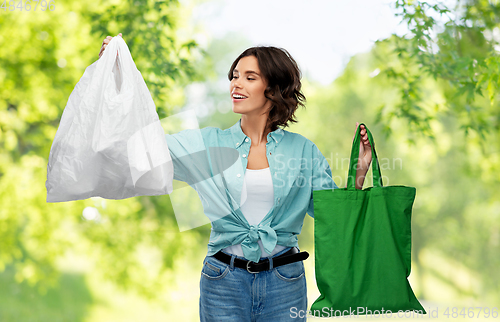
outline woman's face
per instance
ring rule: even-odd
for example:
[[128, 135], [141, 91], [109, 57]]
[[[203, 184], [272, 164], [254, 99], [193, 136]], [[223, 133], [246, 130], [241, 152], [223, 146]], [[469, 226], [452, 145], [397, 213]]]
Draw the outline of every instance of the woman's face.
[[258, 59], [254, 56], [247, 56], [240, 59], [236, 67], [233, 72], [233, 77], [230, 83], [230, 93], [232, 100], [232, 108], [235, 113], [251, 115], [259, 115], [265, 113], [270, 109], [272, 102], [265, 97], [264, 92], [267, 86], [266, 80], [262, 76], [258, 64]]

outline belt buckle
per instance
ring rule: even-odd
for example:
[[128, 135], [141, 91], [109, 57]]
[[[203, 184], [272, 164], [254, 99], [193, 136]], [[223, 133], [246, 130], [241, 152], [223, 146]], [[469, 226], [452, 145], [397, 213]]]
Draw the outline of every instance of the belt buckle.
[[246, 268], [249, 273], [256, 274], [260, 272], [254, 272], [250, 271], [249, 266], [251, 262], [249, 259], [247, 262]]

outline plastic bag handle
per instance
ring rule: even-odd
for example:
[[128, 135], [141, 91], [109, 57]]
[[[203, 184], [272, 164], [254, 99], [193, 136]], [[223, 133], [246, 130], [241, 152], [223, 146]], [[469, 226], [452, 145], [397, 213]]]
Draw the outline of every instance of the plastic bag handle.
[[131, 54], [125, 42], [121, 36], [114, 36], [110, 41], [106, 49], [100, 59], [107, 60], [113, 59], [113, 64], [109, 64], [110, 68], [115, 65], [117, 60], [118, 60], [121, 74], [122, 72], [122, 78], [127, 78], [123, 74], [127, 74], [130, 72], [127, 68], [127, 66], [131, 66], [128, 62], [133, 62]]

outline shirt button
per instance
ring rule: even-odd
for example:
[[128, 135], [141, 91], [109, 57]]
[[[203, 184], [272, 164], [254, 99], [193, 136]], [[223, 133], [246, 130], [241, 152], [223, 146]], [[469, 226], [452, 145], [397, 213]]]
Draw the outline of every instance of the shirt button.
[[236, 147], [237, 146], [241, 143], [236, 143]]
[[246, 156], [246, 154], [243, 154], [242, 157], [245, 158]]
[[237, 177], [241, 177], [241, 173], [240, 175], [238, 172]]
[[250, 140], [247, 138], [246, 137], [245, 142], [248, 142]]

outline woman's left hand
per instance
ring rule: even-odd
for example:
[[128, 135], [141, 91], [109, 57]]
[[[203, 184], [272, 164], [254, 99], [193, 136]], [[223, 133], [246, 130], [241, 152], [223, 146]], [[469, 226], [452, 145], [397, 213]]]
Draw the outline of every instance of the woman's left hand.
[[[359, 150], [358, 169], [365, 172], [369, 170], [368, 169], [371, 163], [372, 159], [372, 154], [371, 145], [368, 138], [367, 132], [364, 125], [361, 125], [360, 133], [361, 137], [360, 146]], [[356, 124], [356, 130], [354, 135], [356, 135], [356, 132], [359, 125], [359, 121]], [[353, 139], [354, 141], [354, 136]]]

